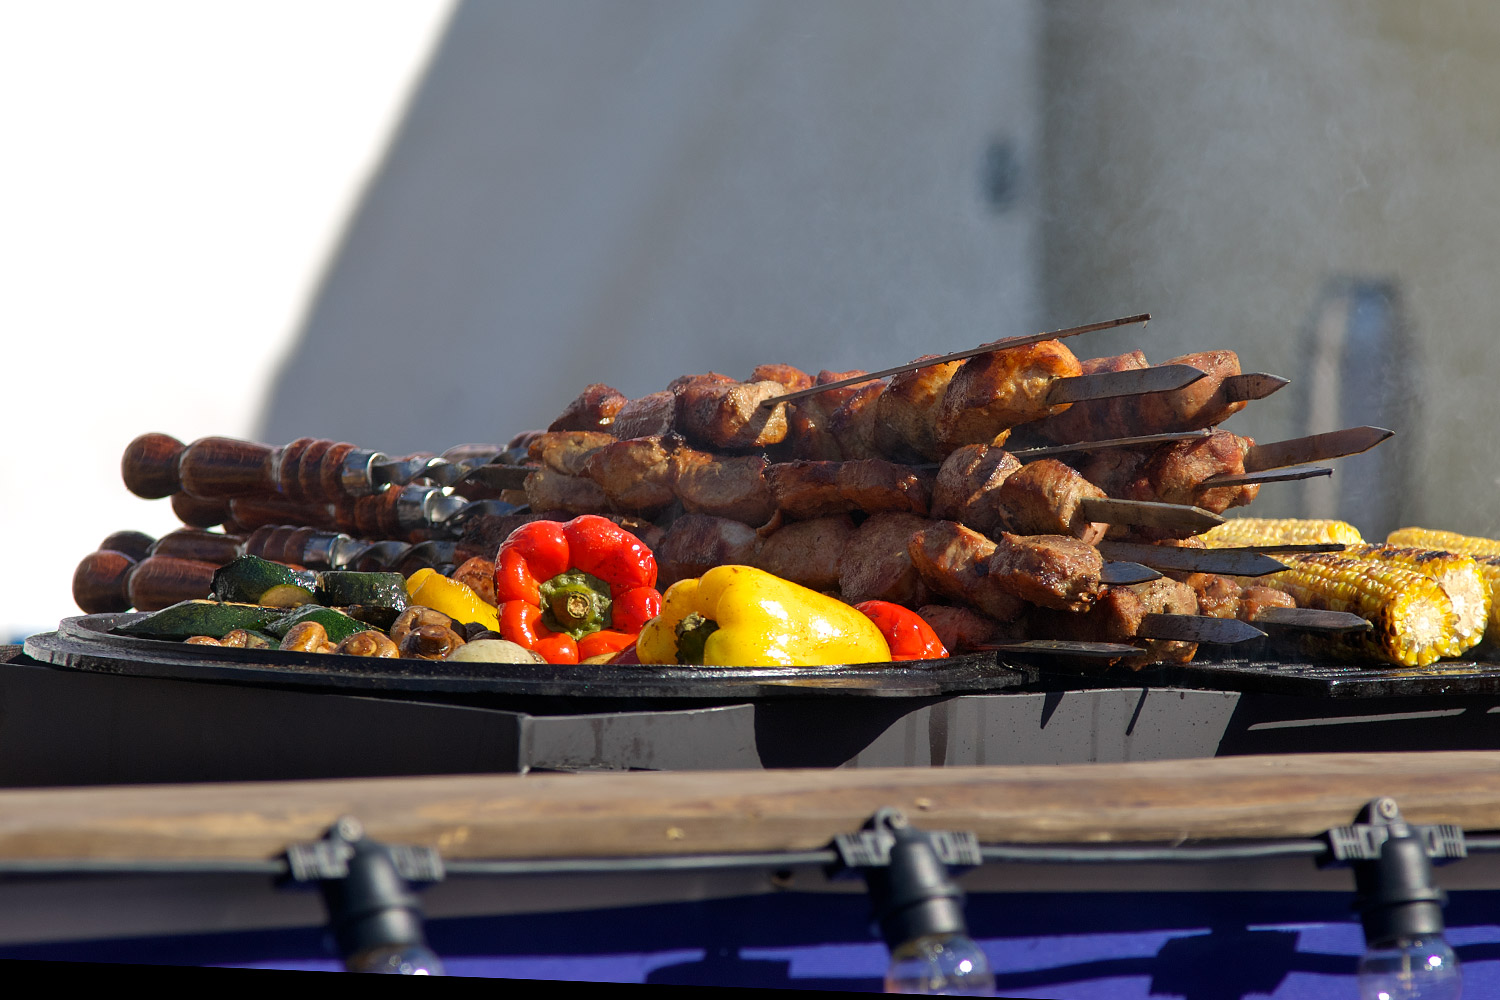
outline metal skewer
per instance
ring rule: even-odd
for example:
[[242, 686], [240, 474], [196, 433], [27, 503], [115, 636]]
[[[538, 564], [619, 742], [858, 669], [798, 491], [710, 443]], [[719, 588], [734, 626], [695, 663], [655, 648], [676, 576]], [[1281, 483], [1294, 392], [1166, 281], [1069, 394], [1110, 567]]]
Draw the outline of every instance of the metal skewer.
[[1148, 322], [1152, 317], [1147, 313], [1026, 336], [1009, 338], [977, 347], [823, 384], [808, 389], [795, 391], [766, 399], [760, 405], [764, 406], [814, 395], [826, 391], [864, 383], [893, 375], [998, 351], [1026, 346], [1049, 340], [1061, 339], [1095, 331]]

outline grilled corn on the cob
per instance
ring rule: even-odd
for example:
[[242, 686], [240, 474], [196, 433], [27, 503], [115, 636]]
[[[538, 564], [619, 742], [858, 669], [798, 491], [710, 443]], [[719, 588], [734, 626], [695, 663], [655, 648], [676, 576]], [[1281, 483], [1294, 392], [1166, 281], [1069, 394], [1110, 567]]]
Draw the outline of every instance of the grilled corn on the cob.
[[1262, 578], [1263, 582], [1291, 595], [1302, 606], [1354, 613], [1372, 622], [1374, 629], [1351, 641], [1364, 651], [1402, 666], [1427, 666], [1441, 657], [1445, 648], [1453, 648], [1456, 619], [1451, 601], [1434, 579], [1402, 566], [1382, 562], [1351, 559], [1330, 552], [1290, 557], [1288, 570]]
[[1461, 534], [1442, 530], [1408, 527], [1391, 532], [1386, 540], [1389, 545], [1411, 546], [1462, 553], [1477, 556], [1500, 556], [1500, 540]]
[[1347, 522], [1329, 519], [1269, 518], [1240, 517], [1231, 519], [1201, 535], [1209, 548], [1252, 546], [1259, 545], [1333, 543], [1358, 544], [1364, 541], [1357, 529]]
[[1474, 557], [1457, 552], [1440, 551], [1393, 545], [1366, 544], [1349, 546], [1342, 555], [1358, 560], [1382, 562], [1402, 566], [1416, 571], [1435, 580], [1450, 599], [1456, 618], [1454, 644], [1441, 652], [1445, 656], [1458, 656], [1484, 639], [1493, 601], [1491, 589]]
[[1490, 612], [1484, 638], [1490, 645], [1500, 645], [1500, 556], [1475, 556], [1478, 567], [1488, 586], [1491, 599]]

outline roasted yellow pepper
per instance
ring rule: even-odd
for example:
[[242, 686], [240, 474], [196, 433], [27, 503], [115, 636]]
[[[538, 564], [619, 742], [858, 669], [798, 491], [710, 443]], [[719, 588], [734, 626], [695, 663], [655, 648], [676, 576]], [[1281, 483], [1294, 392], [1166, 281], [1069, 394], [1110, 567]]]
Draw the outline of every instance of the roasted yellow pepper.
[[713, 568], [699, 578], [677, 581], [663, 595], [661, 613], [642, 628], [637, 644], [637, 656], [642, 663], [730, 666], [804, 666], [883, 662], [891, 660], [888, 644], [874, 623], [855, 607], [749, 566], [725, 565]]
[[474, 590], [463, 583], [440, 574], [429, 568], [422, 568], [407, 578], [406, 587], [410, 603], [438, 611], [460, 622], [481, 624], [492, 631], [498, 631], [497, 609], [483, 600]]

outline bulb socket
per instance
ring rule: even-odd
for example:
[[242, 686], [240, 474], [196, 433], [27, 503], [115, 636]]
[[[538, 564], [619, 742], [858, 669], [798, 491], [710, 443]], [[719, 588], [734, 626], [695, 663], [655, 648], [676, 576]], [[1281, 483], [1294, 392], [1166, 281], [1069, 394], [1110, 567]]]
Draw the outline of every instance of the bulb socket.
[[399, 873], [389, 851], [382, 845], [360, 838], [352, 842], [347, 878], [323, 880], [321, 886], [329, 916], [330, 926], [341, 953], [346, 959], [378, 947], [397, 945], [426, 945], [418, 900]]
[[947, 869], [924, 834], [909, 828], [892, 829], [895, 839], [890, 849], [889, 866], [866, 869], [865, 875], [873, 906], [875, 918], [885, 942], [893, 951], [904, 943], [925, 936], [968, 933], [963, 913], [964, 894], [949, 878]]

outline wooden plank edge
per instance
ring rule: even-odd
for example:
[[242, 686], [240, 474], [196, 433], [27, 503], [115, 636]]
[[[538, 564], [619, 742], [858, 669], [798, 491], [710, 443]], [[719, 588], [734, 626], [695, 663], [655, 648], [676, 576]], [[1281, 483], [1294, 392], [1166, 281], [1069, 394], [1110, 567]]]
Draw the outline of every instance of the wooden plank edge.
[[378, 840], [434, 846], [452, 858], [577, 858], [807, 850], [824, 847], [836, 833], [857, 829], [880, 806], [902, 807], [921, 827], [972, 830], [986, 843], [1112, 843], [1311, 836], [1350, 821], [1363, 802], [1380, 795], [1394, 796], [1411, 822], [1455, 823], [1471, 830], [1500, 829], [1500, 752], [1456, 751], [1427, 753], [1292, 755], [1084, 765], [481, 776], [0, 791], [0, 858], [268, 858], [295, 842], [316, 839], [339, 815], [356, 814]]

